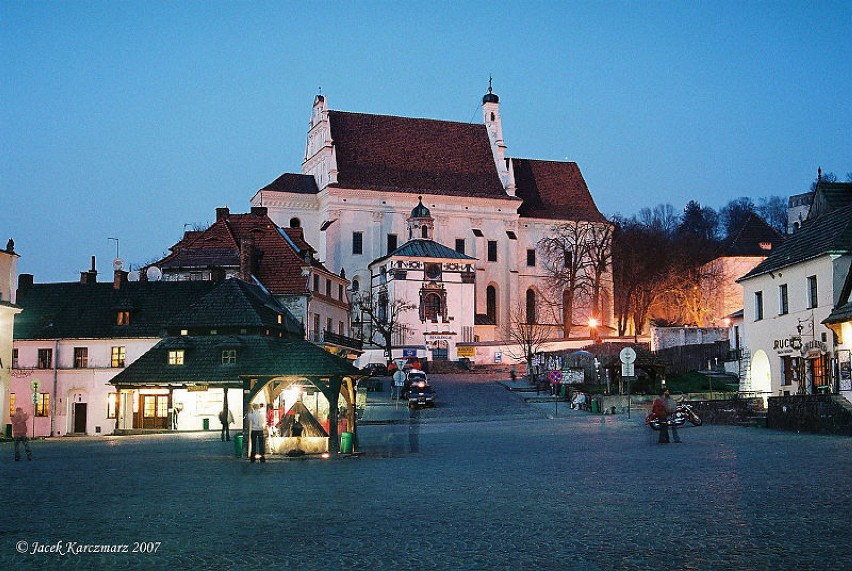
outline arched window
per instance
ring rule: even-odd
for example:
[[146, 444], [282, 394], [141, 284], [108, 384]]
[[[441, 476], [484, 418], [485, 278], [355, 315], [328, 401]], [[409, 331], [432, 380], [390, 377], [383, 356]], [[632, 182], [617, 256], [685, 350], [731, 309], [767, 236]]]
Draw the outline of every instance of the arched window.
[[443, 315], [442, 302], [440, 295], [436, 293], [430, 293], [425, 295], [423, 299], [424, 309], [424, 316], [427, 321], [437, 321], [439, 315]]
[[497, 302], [496, 288], [493, 286], [488, 286], [486, 290], [486, 314], [488, 318], [492, 323], [496, 324]]
[[294, 217], [290, 219], [289, 226], [292, 228], [299, 228], [301, 227], [301, 223], [299, 218], [295, 217]]
[[356, 278], [355, 277], [352, 281], [351, 287], [352, 291], [356, 292], [359, 291], [360, 287], [360, 283], [358, 279]]
[[526, 291], [526, 323], [531, 324], [536, 323], [536, 298], [535, 291], [531, 288]]

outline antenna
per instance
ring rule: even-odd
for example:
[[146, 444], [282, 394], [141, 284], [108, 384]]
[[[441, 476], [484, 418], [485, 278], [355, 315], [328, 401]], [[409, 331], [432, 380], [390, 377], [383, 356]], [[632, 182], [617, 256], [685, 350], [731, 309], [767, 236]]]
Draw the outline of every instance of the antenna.
[[115, 258], [117, 259], [120, 258], [119, 251], [119, 238], [112, 237], [108, 237], [108, 241], [115, 241], [116, 245], [116, 254]]

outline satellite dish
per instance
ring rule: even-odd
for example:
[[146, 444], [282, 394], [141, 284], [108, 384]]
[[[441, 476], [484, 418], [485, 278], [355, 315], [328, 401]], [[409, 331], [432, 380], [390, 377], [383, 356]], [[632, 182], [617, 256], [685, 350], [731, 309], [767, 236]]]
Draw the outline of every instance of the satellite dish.
[[128, 281], [133, 282], [138, 282], [140, 278], [140, 272], [138, 271], [130, 271], [127, 277]]
[[119, 258], [115, 258], [113, 262], [113, 269], [116, 270], [122, 270], [124, 265], [124, 264], [123, 260]]
[[147, 277], [149, 281], [159, 281], [162, 277], [162, 272], [158, 267], [154, 266], [150, 266], [146, 272]]

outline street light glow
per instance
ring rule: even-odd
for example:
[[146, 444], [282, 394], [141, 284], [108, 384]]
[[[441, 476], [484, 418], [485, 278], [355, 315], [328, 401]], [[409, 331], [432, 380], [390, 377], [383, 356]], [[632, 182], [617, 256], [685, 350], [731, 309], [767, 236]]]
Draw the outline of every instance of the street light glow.
[[588, 323], [590, 327], [594, 328], [598, 326], [598, 320], [595, 318], [589, 318], [589, 319]]

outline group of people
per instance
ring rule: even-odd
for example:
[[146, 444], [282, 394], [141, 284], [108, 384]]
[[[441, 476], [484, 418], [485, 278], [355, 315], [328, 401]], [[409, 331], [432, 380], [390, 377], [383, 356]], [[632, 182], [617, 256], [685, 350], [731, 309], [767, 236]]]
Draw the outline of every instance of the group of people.
[[[246, 417], [248, 421], [250, 434], [250, 462], [254, 463], [258, 458], [261, 463], [266, 463], [266, 437], [274, 435], [276, 425], [282, 437], [285, 429], [286, 415], [281, 414], [277, 425], [275, 421], [275, 409], [271, 405], [267, 407], [262, 403], [254, 403]], [[219, 414], [219, 419], [221, 423], [221, 440], [230, 441], [230, 424], [234, 424], [234, 417], [230, 410], [222, 410]], [[289, 423], [289, 435], [298, 438], [302, 436], [304, 428], [297, 415]], [[261, 409], [266, 408], [266, 413]]]

